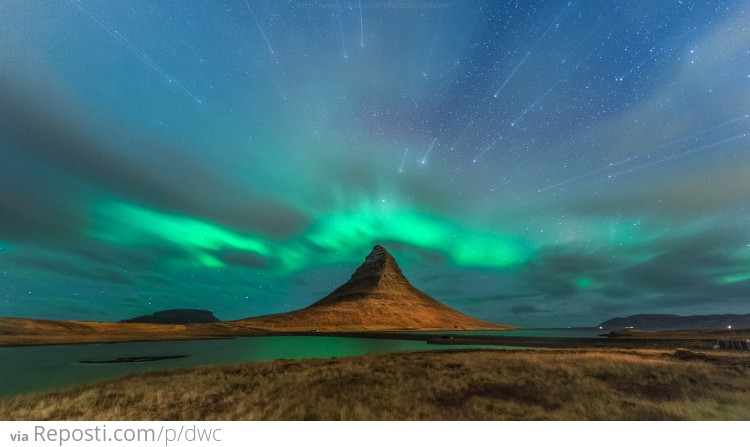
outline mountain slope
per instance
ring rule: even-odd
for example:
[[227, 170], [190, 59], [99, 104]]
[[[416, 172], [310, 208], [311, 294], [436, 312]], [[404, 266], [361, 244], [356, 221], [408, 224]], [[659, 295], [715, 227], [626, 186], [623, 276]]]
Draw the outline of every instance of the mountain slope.
[[439, 302], [416, 288], [406, 279], [392, 255], [382, 246], [376, 245], [370, 254], [347, 282], [322, 299], [306, 308], [288, 313], [268, 315], [236, 321], [234, 324], [268, 330], [287, 331], [311, 330], [332, 331], [397, 330], [490, 330], [511, 329], [511, 326], [490, 323], [467, 316]]

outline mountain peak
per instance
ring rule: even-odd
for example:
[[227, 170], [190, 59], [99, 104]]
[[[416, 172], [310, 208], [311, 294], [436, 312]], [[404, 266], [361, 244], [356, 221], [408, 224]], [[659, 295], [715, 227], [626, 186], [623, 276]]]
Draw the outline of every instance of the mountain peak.
[[398, 268], [396, 261], [386, 248], [380, 245], [375, 245], [370, 253], [366, 256], [364, 264], [371, 263], [382, 264], [389, 263], [393, 265]]
[[365, 260], [356, 270], [352, 275], [350, 279], [342, 288], [348, 284], [355, 282], [365, 281], [374, 286], [383, 281], [404, 284], [410, 284], [402, 272], [396, 261], [390, 253], [382, 245], [375, 245], [370, 254], [366, 256]]
[[441, 303], [413, 286], [403, 274], [394, 257], [381, 245], [375, 245], [362, 264], [358, 267], [349, 280], [325, 297], [303, 309], [283, 314], [269, 315], [243, 320], [243, 324], [274, 330], [308, 330], [313, 329], [335, 331], [391, 330], [433, 330], [508, 329], [508, 326], [481, 321], [463, 314]]
[[383, 246], [379, 245], [375, 245], [370, 253], [365, 257], [365, 263], [383, 263], [393, 259], [395, 264], [395, 260], [389, 252]]

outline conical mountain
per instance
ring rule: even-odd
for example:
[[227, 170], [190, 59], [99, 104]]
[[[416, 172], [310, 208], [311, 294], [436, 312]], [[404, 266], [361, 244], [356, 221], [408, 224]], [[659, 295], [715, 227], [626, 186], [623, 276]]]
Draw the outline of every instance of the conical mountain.
[[330, 294], [306, 308], [297, 311], [251, 318], [239, 321], [242, 325], [271, 330], [290, 331], [309, 330], [336, 331], [417, 330], [491, 330], [508, 329], [512, 327], [482, 321], [463, 314], [439, 302], [413, 286], [404, 275], [392, 255], [382, 246], [377, 244], [349, 280]]

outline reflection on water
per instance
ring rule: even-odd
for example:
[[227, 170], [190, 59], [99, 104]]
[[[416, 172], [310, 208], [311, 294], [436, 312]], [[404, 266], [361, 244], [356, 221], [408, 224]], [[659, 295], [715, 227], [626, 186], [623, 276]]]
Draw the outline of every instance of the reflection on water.
[[[264, 361], [278, 359], [325, 358], [415, 350], [483, 348], [505, 348], [501, 346], [458, 346], [430, 345], [421, 341], [310, 336], [274, 336], [270, 337], [255, 337], [221, 340], [206, 340], [104, 344], [0, 348], [0, 396], [52, 389], [122, 376], [131, 373], [150, 371], [169, 368], [227, 364], [249, 361]], [[132, 358], [161, 357], [166, 359], [156, 362], [96, 363], [79, 363], [83, 360], [96, 362], [128, 357]]]

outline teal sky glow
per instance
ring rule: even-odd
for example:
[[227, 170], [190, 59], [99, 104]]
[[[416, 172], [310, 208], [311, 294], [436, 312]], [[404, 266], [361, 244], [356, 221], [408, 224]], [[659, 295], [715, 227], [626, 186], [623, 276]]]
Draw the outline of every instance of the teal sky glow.
[[744, 1], [621, 2], [612, 0], [503, 2], [485, 1], [406, 2], [410, 7], [384, 7], [372, 2], [243, 1], [173, 2], [81, 0], [0, 2], [0, 315], [113, 321], [176, 306], [211, 309], [223, 320], [300, 308], [317, 300], [345, 281], [376, 242], [388, 247], [415, 286], [463, 312], [492, 321], [538, 327], [592, 326], [614, 316], [638, 313], [750, 313], [750, 6]]

